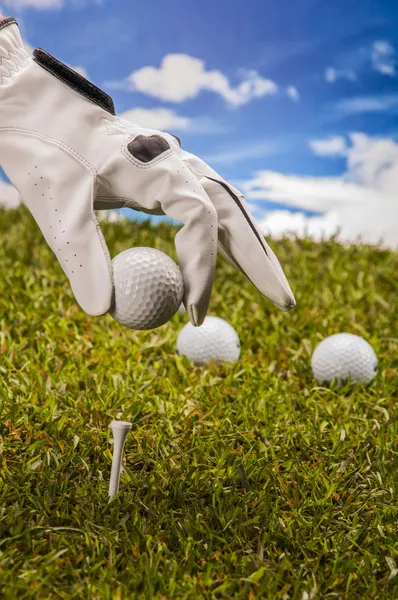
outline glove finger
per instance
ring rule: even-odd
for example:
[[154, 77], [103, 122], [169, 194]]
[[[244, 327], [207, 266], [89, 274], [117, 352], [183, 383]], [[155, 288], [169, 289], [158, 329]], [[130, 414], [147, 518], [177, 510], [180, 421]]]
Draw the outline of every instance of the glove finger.
[[[93, 208], [93, 202], [96, 174], [92, 172], [88, 164], [83, 164], [60, 148], [57, 142], [48, 140], [42, 136], [32, 134], [23, 136], [16, 131], [8, 130], [7, 137], [12, 136], [12, 157], [9, 153], [0, 159], [11, 182], [21, 182], [16, 188], [35, 219], [44, 237], [56, 256], [68, 279], [77, 302], [86, 313], [95, 316], [105, 314], [110, 308], [113, 290], [112, 271], [110, 255]], [[19, 176], [20, 165], [24, 166], [28, 175], [23, 178]]]
[[216, 209], [218, 217], [218, 246], [220, 254], [245, 275], [255, 286], [264, 295], [279, 308], [286, 311], [295, 306], [295, 300], [288, 281], [276, 256], [265, 240], [251, 213], [244, 196], [205, 163], [193, 155], [184, 152], [184, 160], [191, 170], [196, 174]]
[[175, 245], [178, 257], [178, 262], [184, 281], [184, 304], [193, 326], [200, 326], [204, 321], [209, 305], [215, 272], [217, 256], [217, 213], [212, 203], [197, 179], [181, 160], [177, 154], [173, 154], [164, 161], [157, 164], [156, 171], [151, 171], [151, 177], [145, 180], [145, 185], [135, 193], [146, 204], [151, 200], [156, 199], [160, 206], [163, 214], [184, 225], [175, 236]]
[[218, 243], [235, 267], [239, 268], [261, 293], [265, 295], [274, 305], [285, 311], [289, 310], [295, 306], [295, 300], [289, 284], [277, 258], [260, 231], [253, 218], [242, 195], [234, 188], [223, 181], [218, 181], [207, 177], [200, 180], [218, 213]]

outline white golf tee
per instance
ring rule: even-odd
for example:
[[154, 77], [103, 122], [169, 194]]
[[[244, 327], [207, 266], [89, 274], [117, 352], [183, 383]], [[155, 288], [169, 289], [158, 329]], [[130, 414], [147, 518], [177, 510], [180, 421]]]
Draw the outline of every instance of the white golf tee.
[[126, 438], [132, 426], [132, 424], [128, 422], [118, 421], [112, 421], [109, 426], [111, 428], [113, 435], [114, 443], [109, 491], [109, 497], [112, 498], [116, 495], [119, 489], [121, 467], [122, 463], [123, 451]]

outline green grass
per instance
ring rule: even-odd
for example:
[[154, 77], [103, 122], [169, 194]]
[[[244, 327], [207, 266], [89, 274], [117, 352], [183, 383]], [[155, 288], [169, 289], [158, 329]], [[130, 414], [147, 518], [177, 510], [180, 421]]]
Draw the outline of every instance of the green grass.
[[[398, 598], [397, 494], [398, 490], [397, 400], [398, 396], [398, 254], [362, 245], [345, 248], [334, 241], [284, 240], [272, 242], [297, 298], [297, 307], [287, 314], [277, 310], [242, 276], [220, 258], [209, 313], [230, 321], [241, 338], [242, 353], [239, 363], [194, 367], [175, 354], [175, 340], [187, 317], [175, 316], [169, 324], [150, 332], [131, 331], [120, 326], [109, 317], [91, 318], [77, 307], [65, 277], [26, 208], [0, 214], [0, 597], [6, 599], [249, 599], [288, 600]], [[310, 356], [323, 337], [343, 331], [359, 334], [371, 343], [380, 359], [379, 375], [369, 387], [330, 389], [316, 385], [311, 375]], [[112, 255], [132, 246], [154, 246], [176, 259], [172, 226], [124, 222], [101, 224]], [[112, 453], [110, 421], [117, 416], [134, 424], [125, 447], [125, 469], [119, 495], [109, 504], [107, 496]]]

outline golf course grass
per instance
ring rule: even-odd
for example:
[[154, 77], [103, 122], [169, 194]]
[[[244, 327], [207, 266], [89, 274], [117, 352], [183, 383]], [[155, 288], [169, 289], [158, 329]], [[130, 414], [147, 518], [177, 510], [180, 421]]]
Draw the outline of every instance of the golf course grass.
[[[27, 209], [23, 207], [0, 213], [0, 599], [45, 599], [158, 600], [175, 599], [248, 599], [293, 600], [398, 598], [398, 253], [359, 244], [345, 247], [332, 240], [320, 243], [309, 240], [269, 240], [283, 267], [298, 303], [290, 313], [283, 313], [262, 296], [245, 277], [220, 258], [209, 313], [225, 319], [236, 329], [241, 341], [241, 357], [237, 363], [195, 367], [175, 353], [176, 337], [189, 318], [177, 315], [167, 324], [153, 331], [129, 331], [107, 316], [88, 317], [76, 304], [67, 280]], [[312, 378], [310, 358], [321, 339], [343, 331], [363, 336], [373, 347], [379, 359], [379, 373], [370, 386], [320, 387]], [[178, 228], [163, 222], [158, 225], [125, 221], [100, 223], [112, 256], [132, 246], [153, 246], [177, 260], [173, 239]], [[112, 453], [110, 423], [115, 417], [131, 422], [119, 494], [109, 504], [108, 490]]]

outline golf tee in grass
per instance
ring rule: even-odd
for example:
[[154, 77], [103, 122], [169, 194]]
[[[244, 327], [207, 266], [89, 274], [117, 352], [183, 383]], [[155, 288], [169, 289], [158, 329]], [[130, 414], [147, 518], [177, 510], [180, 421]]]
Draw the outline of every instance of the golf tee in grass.
[[113, 421], [110, 425], [113, 434], [114, 444], [109, 491], [109, 497], [112, 498], [118, 493], [120, 481], [120, 475], [122, 463], [124, 445], [127, 436], [132, 427], [131, 423], [119, 421]]

